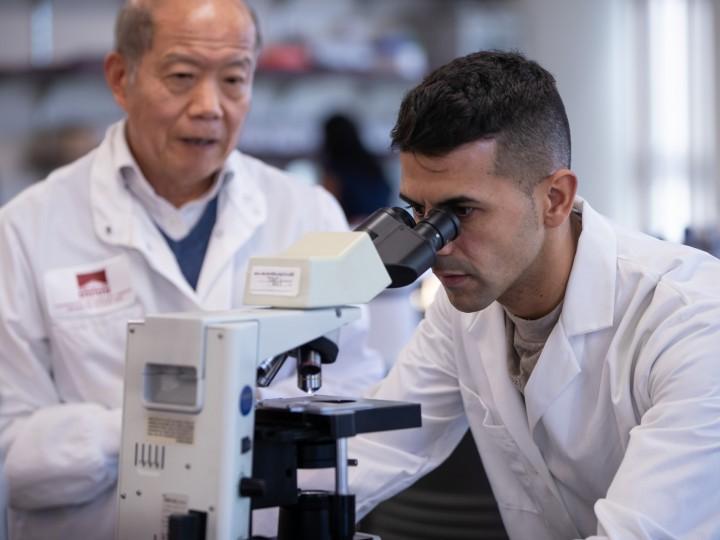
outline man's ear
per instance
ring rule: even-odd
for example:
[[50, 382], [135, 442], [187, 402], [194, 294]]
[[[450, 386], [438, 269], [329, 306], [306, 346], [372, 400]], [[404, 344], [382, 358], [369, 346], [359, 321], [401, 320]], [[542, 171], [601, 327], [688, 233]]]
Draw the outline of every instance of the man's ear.
[[543, 203], [541, 207], [543, 210], [543, 221], [546, 227], [552, 228], [560, 226], [568, 217], [572, 210], [577, 190], [577, 177], [570, 169], [559, 169], [543, 181], [540, 185], [542, 191]]
[[111, 52], [106, 57], [104, 63], [104, 70], [106, 82], [112, 93], [115, 100], [121, 108], [127, 112], [128, 108], [127, 103], [127, 96], [130, 74], [130, 68], [126, 59], [117, 52]]

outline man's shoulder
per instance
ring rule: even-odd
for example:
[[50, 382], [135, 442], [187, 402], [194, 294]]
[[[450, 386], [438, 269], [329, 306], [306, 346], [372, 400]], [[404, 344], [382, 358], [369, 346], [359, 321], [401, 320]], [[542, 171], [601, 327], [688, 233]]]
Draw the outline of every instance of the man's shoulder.
[[281, 194], [286, 197], [296, 195], [310, 197], [322, 197], [323, 190], [320, 190], [315, 186], [275, 166], [269, 164], [261, 160], [238, 151], [234, 151], [230, 157], [230, 165], [234, 172], [244, 181], [252, 181], [260, 190], [274, 194]]
[[618, 272], [627, 277], [632, 276], [640, 280], [654, 284], [687, 299], [695, 299], [702, 297], [720, 301], [720, 260], [707, 253], [688, 246], [655, 238], [644, 234], [627, 231], [618, 231]]
[[0, 208], [0, 227], [19, 220], [25, 223], [41, 215], [47, 217], [49, 213], [63, 213], [68, 219], [73, 213], [68, 208], [77, 208], [88, 201], [89, 173], [95, 149], [75, 161], [53, 171], [45, 178], [28, 187], [14, 197]]
[[[312, 228], [331, 229], [346, 229], [347, 224], [339, 204], [332, 195], [320, 186], [313, 184], [258, 159], [236, 151], [231, 154], [229, 163], [235, 174], [236, 180], [245, 184], [250, 183], [254, 192], [261, 193], [265, 203], [270, 222], [275, 223], [279, 220], [285, 222], [286, 226], [304, 224]], [[240, 191], [248, 188], [243, 186]]]

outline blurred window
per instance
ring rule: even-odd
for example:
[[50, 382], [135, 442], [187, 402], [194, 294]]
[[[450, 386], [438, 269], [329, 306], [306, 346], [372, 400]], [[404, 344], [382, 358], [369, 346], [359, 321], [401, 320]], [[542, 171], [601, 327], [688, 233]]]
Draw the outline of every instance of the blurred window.
[[646, 43], [647, 68], [644, 74], [647, 90], [647, 102], [639, 105], [646, 107], [646, 125], [639, 132], [644, 138], [646, 161], [640, 169], [645, 171], [649, 209], [646, 226], [650, 232], [674, 241], [681, 241], [687, 226], [699, 226], [718, 221], [715, 174], [713, 159], [715, 144], [715, 76], [713, 4], [711, 0], [649, 0], [638, 5], [643, 9], [646, 25], [640, 25], [639, 43]]

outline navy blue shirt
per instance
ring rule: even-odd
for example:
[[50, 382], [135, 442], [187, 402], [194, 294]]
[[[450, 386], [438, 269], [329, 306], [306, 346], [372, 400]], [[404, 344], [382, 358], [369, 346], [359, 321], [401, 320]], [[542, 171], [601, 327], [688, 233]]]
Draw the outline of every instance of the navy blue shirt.
[[168, 245], [175, 256], [182, 272], [187, 281], [193, 289], [197, 289], [197, 284], [212, 231], [216, 222], [217, 210], [217, 196], [207, 203], [207, 205], [202, 215], [197, 223], [185, 237], [178, 241], [173, 240], [160, 230]]

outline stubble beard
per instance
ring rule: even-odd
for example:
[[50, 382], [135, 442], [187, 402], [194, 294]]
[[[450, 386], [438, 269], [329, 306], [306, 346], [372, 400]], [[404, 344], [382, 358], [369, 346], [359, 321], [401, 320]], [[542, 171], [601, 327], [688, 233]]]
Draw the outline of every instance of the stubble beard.
[[[471, 313], [483, 310], [495, 301], [496, 297], [485, 282], [474, 273], [463, 269], [461, 271], [465, 272], [466, 278], [469, 282], [462, 287], [454, 288], [443, 286], [449, 300], [455, 309], [465, 313]], [[460, 270], [456, 264], [455, 269]], [[445, 271], [451, 268], [445, 267]]]

